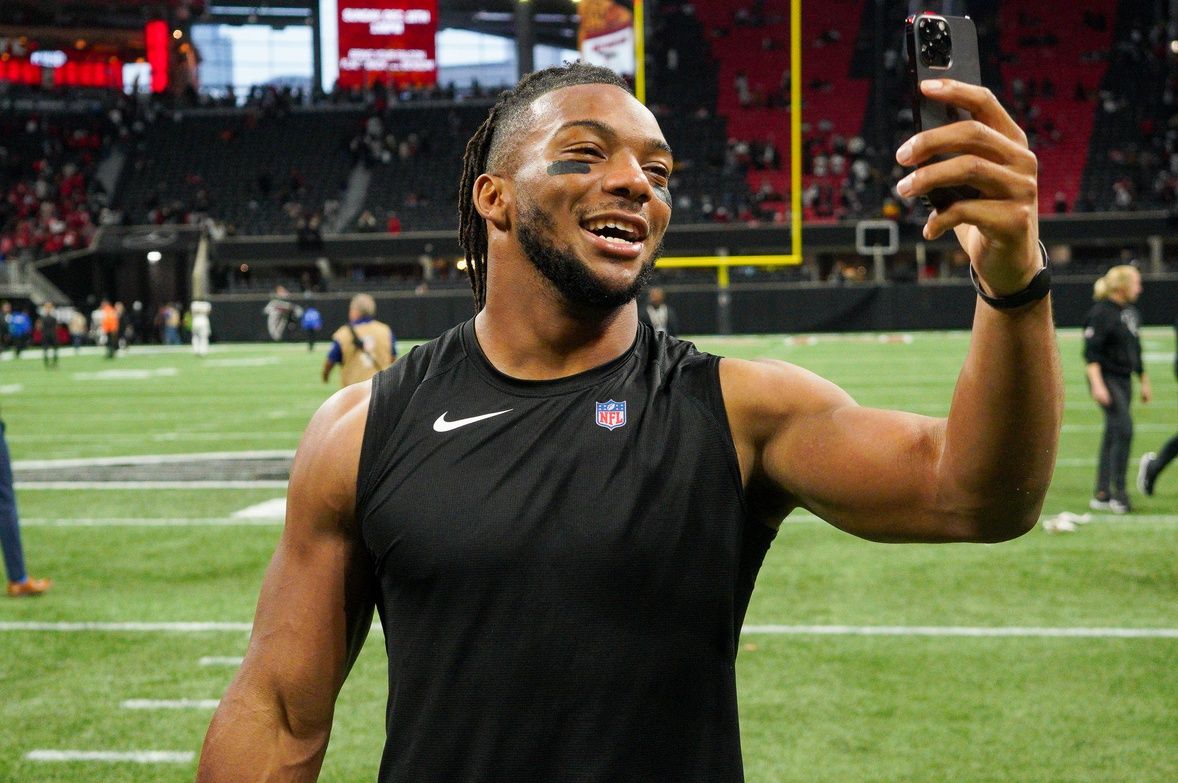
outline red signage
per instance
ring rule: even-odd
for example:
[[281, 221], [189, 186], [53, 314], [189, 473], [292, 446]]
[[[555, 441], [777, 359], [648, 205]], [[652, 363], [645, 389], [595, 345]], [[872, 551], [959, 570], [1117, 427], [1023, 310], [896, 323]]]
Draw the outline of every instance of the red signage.
[[437, 0], [338, 0], [339, 83], [344, 87], [361, 87], [379, 81], [400, 86], [426, 86], [436, 84], [437, 74], [435, 43], [437, 28]]

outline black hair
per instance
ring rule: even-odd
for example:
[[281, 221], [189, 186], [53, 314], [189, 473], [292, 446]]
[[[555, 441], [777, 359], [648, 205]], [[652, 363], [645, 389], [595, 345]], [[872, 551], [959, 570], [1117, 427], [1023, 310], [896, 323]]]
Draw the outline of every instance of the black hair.
[[633, 94], [628, 83], [611, 70], [579, 61], [575, 61], [537, 71], [523, 77], [514, 88], [502, 92], [486, 118], [470, 139], [465, 149], [459, 196], [459, 241], [465, 252], [467, 271], [473, 290], [476, 312], [485, 306], [488, 241], [485, 220], [474, 207], [473, 185], [481, 174], [497, 170], [508, 162], [510, 141], [519, 136], [528, 117], [528, 111], [536, 99], [549, 92], [566, 87], [589, 84], [602, 84], [616, 86]]

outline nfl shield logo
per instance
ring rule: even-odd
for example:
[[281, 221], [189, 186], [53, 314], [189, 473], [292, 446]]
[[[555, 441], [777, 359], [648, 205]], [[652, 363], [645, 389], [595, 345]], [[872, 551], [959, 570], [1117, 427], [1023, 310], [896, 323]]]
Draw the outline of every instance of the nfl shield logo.
[[626, 401], [617, 402], [611, 399], [606, 402], [596, 402], [596, 424], [611, 431], [626, 424]]

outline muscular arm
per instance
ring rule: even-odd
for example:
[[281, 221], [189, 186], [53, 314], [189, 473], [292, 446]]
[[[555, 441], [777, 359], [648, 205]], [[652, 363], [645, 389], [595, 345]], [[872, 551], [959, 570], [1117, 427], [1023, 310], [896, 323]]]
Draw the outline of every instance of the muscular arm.
[[[1052, 474], [1062, 414], [1062, 380], [1048, 299], [1003, 312], [978, 301], [970, 347], [958, 380], [947, 420], [862, 408], [839, 388], [796, 367], [724, 360], [720, 377], [751, 504], [769, 523], [800, 504], [839, 527], [866, 538], [887, 541], [999, 541], [1020, 535], [1035, 524]], [[1038, 270], [1036, 164], [1022, 133], [987, 90], [949, 82], [937, 97], [968, 108], [975, 119], [918, 134], [899, 154], [900, 161], [911, 165], [949, 151], [961, 156], [920, 168], [899, 188], [909, 196], [953, 183], [977, 186], [982, 195], [930, 216], [924, 235], [930, 240], [952, 228], [991, 295], [1003, 297], [1023, 288]]]
[[369, 398], [369, 384], [357, 384], [334, 395], [316, 414], [305, 433], [292, 466], [286, 525], [262, 585], [249, 646], [242, 667], [223, 697], [206, 735], [197, 776], [198, 783], [257, 781], [315, 781], [328, 743], [336, 696], [367, 635], [374, 607], [370, 568], [356, 534], [353, 510], [360, 446]]

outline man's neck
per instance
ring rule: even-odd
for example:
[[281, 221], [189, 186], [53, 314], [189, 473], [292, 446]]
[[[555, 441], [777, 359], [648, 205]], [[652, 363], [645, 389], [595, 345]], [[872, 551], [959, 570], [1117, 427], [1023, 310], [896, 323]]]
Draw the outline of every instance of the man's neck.
[[524, 310], [512, 302], [504, 303], [489, 295], [487, 305], [476, 317], [475, 332], [484, 355], [497, 370], [511, 377], [523, 380], [552, 380], [577, 374], [602, 365], [618, 357], [632, 346], [636, 335], [638, 319], [636, 304], [631, 302], [600, 317], [574, 316], [565, 309], [532, 300], [530, 309]]

